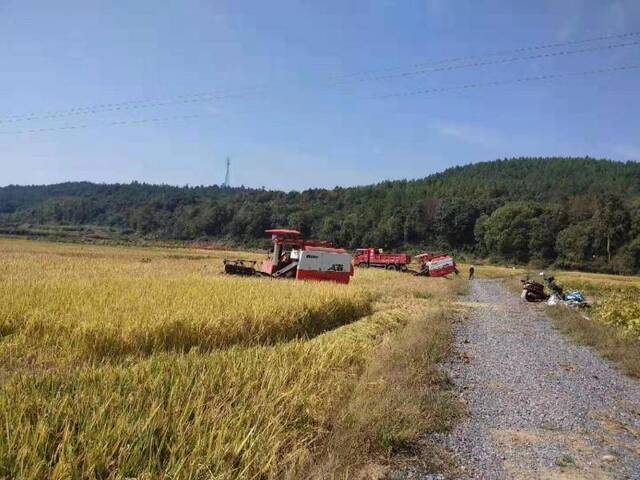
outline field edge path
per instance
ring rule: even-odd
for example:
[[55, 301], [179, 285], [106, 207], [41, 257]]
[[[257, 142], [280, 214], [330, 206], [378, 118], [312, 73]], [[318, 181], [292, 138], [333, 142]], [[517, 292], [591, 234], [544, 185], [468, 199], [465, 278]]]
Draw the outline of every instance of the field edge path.
[[[445, 366], [469, 413], [450, 433], [433, 435], [432, 439], [450, 450], [458, 465], [460, 478], [505, 479], [547, 478], [552, 479], [640, 479], [640, 381], [624, 376], [589, 347], [575, 345], [553, 328], [542, 306], [524, 303], [497, 280], [475, 280], [470, 283], [470, 292], [464, 303], [468, 310], [456, 327], [453, 358]], [[408, 478], [439, 478], [415, 474]]]

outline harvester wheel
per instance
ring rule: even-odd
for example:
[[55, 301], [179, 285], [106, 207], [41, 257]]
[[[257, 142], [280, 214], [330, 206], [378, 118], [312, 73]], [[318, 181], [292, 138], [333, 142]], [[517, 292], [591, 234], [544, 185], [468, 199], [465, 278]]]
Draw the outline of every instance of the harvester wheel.
[[394, 264], [390, 264], [386, 266], [386, 269], [389, 270], [395, 270], [393, 271], [397, 270], [397, 266]]

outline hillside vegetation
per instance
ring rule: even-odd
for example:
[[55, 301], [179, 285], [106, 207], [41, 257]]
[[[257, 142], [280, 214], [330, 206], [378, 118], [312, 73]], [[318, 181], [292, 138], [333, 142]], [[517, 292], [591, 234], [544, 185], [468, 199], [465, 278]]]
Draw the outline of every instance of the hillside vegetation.
[[94, 238], [141, 238], [171, 240], [207, 239], [245, 245], [260, 245], [264, 229], [275, 226], [297, 228], [306, 235], [331, 240], [344, 247], [377, 246], [387, 248], [445, 248], [509, 262], [555, 264], [561, 267], [624, 273], [640, 273], [640, 163], [625, 163], [587, 158], [517, 158], [456, 167], [420, 180], [384, 182], [369, 186], [284, 192], [240, 188], [155, 186], [135, 183], [124, 185], [99, 185], [84, 183], [0, 188], [0, 231], [14, 234], [80, 236]]

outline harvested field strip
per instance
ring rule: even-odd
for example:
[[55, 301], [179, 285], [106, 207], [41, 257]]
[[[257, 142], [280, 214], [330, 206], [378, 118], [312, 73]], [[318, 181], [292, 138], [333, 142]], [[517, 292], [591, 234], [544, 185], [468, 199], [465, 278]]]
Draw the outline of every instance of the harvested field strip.
[[183, 276], [190, 273], [208, 276], [216, 276], [222, 273], [221, 258], [240, 256], [247, 259], [258, 260], [265, 257], [256, 253], [209, 251], [201, 250], [128, 247], [70, 245], [20, 240], [11, 240], [3, 239], [0, 243], [0, 256], [3, 268], [0, 268], [0, 278], [30, 278], [35, 275], [39, 278], [56, 278], [62, 271], [67, 278], [76, 278], [81, 279], [110, 277], [116, 275], [135, 275], [136, 278], [148, 276], [153, 278]]

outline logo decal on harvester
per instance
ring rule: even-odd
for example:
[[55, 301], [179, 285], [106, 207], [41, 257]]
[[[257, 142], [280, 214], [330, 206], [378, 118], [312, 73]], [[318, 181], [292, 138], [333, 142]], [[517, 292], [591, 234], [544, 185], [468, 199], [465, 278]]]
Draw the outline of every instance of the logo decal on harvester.
[[344, 270], [344, 266], [341, 264], [334, 264], [329, 267], [327, 271], [339, 272], [343, 272]]

